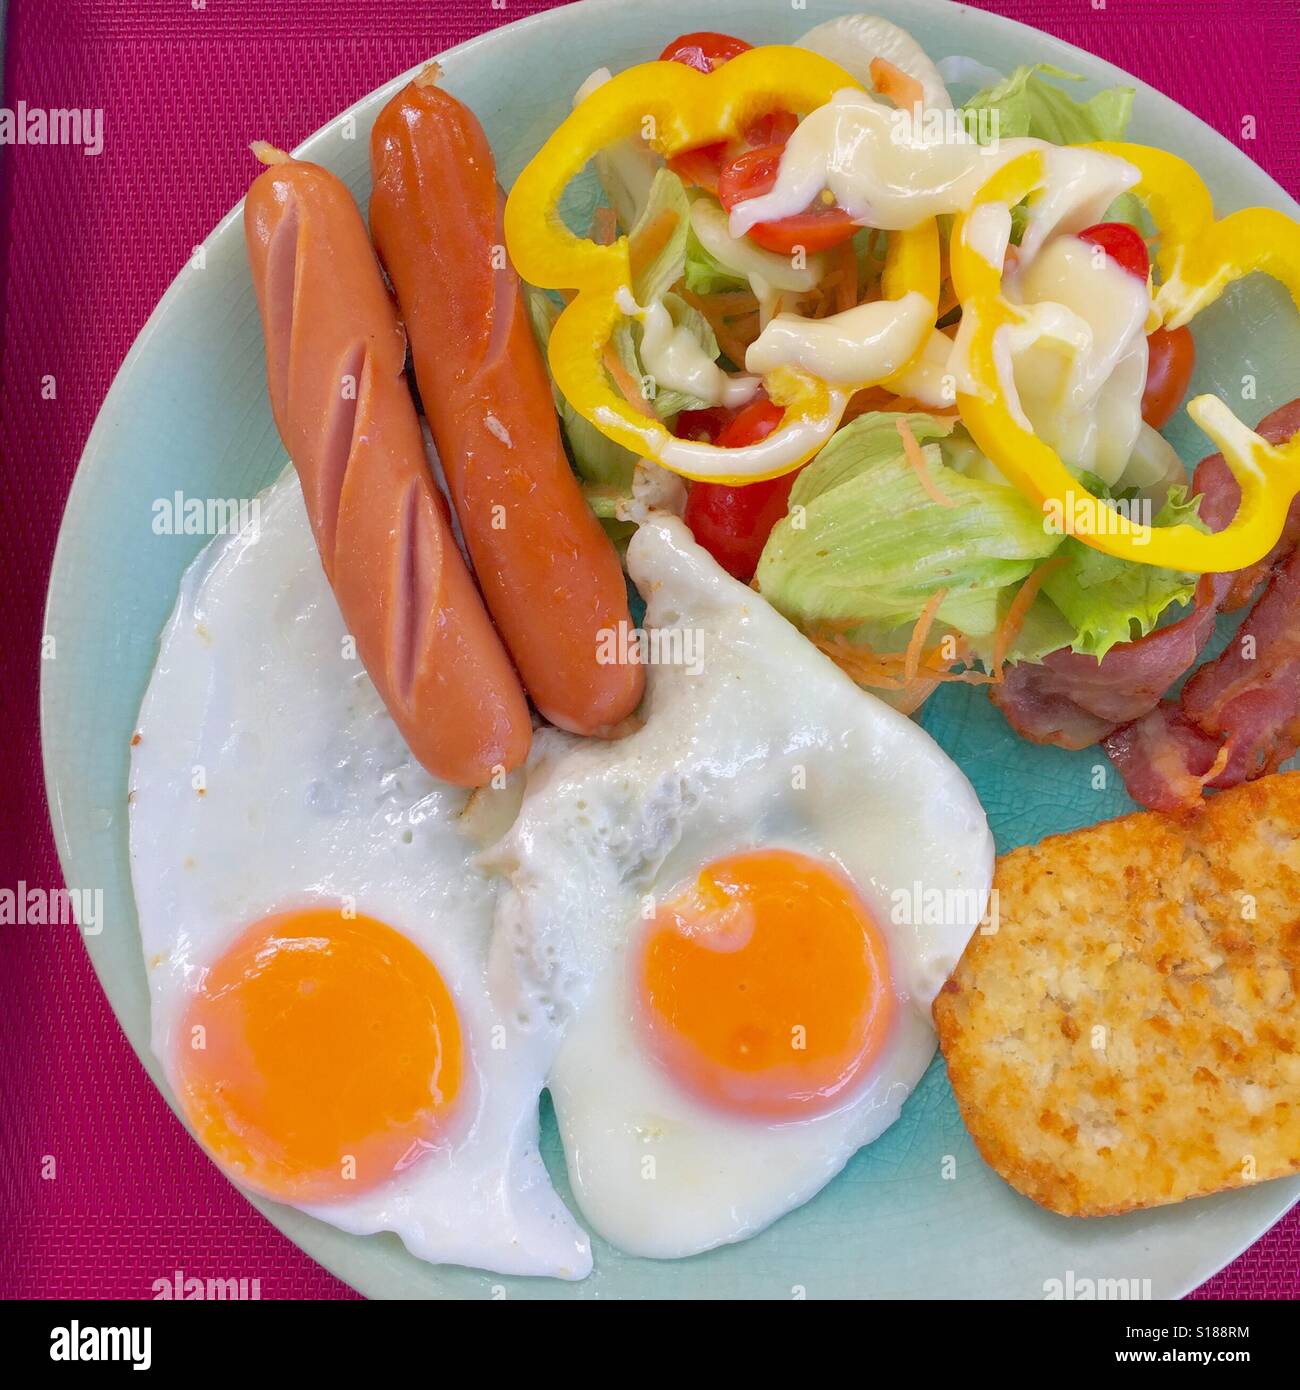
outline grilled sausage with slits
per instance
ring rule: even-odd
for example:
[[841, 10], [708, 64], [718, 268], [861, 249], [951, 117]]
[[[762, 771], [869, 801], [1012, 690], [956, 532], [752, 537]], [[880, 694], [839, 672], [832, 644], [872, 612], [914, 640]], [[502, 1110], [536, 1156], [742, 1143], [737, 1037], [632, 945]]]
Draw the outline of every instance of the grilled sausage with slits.
[[463, 786], [485, 785], [497, 768], [512, 769], [525, 759], [531, 740], [530, 713], [518, 678], [453, 538], [448, 509], [430, 473], [416, 411], [404, 378], [405, 338], [358, 209], [343, 183], [319, 166], [261, 147], [258, 154], [270, 165], [249, 188], [244, 217], [249, 256], [264, 329], [270, 399], [277, 428], [298, 473], [322, 563], [359, 656], [415, 757], [437, 778]]
[[371, 230], [409, 332], [418, 385], [466, 543], [486, 601], [532, 699], [546, 719], [579, 735], [612, 733], [640, 702], [645, 677], [640, 665], [600, 663], [601, 634], [630, 623], [625, 584], [615, 550], [586, 504], [564, 453], [550, 383], [534, 338], [518, 277], [505, 257], [501, 194], [485, 132], [468, 109], [434, 84], [438, 69], [431, 66], [383, 109], [372, 131]]

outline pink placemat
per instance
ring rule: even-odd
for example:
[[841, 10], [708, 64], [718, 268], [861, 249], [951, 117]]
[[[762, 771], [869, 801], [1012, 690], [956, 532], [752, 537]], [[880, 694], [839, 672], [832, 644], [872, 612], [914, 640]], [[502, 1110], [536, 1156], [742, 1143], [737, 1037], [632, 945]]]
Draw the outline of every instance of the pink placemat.
[[[497, 25], [552, 7], [546, 0], [444, 0], [10, 0], [4, 64], [5, 105], [103, 107], [107, 134], [103, 155], [87, 159], [77, 148], [4, 149], [0, 179], [0, 285], [4, 316], [0, 406], [0, 572], [4, 577], [0, 655], [0, 886], [61, 884], [47, 818], [37, 736], [38, 661], [44, 593], [62, 506], [83, 444], [116, 368], [155, 303], [192, 250], [246, 189], [249, 133], [267, 134], [289, 148], [343, 108], [420, 59]], [[257, 1279], [264, 1298], [344, 1298], [356, 1296], [279, 1234], [218, 1175], [159, 1098], [119, 1031], [75, 933], [7, 927], [0, 937], [0, 1296], [149, 1298], [155, 1280], [186, 1274]], [[1167, 93], [1237, 142], [1293, 195], [1300, 193], [1300, 46], [1293, 0], [1108, 0], [988, 0], [982, 6], [1024, 21], [1102, 55]], [[1197, 1294], [1200, 1298], [1300, 1297], [1299, 1208]], [[1241, 143], [1243, 116], [1255, 117], [1256, 139]]]

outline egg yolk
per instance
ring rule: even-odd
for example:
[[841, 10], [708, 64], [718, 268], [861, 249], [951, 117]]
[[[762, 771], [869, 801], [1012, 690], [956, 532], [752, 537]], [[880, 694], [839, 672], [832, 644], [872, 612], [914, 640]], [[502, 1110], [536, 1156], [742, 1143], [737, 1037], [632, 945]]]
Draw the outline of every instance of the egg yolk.
[[294, 1202], [336, 1201], [372, 1187], [410, 1163], [445, 1133], [463, 1084], [461, 1024], [452, 998], [434, 963], [407, 938], [378, 920], [322, 908], [271, 916], [252, 925], [205, 974], [185, 1016], [178, 1044], [179, 1095], [186, 1116], [205, 1145], [232, 1177], [269, 1197]]
[[832, 1110], [868, 1072], [888, 1033], [894, 1006], [885, 944], [868, 908], [839, 869], [802, 854], [781, 850], [732, 855], [707, 865], [691, 890], [658, 910], [645, 935], [637, 963], [641, 1018], [651, 1051], [678, 1083], [702, 1100], [757, 1119], [795, 1119]]

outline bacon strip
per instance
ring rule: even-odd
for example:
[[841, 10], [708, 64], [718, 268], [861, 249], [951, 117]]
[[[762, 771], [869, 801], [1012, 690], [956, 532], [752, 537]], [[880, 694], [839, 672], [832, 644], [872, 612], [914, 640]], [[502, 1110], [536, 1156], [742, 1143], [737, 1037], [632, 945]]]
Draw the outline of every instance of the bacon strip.
[[1221, 576], [1204, 576], [1196, 588], [1193, 607], [1186, 616], [1135, 641], [1116, 645], [1101, 659], [1064, 648], [1049, 654], [1041, 663], [1020, 663], [1008, 669], [1003, 684], [992, 689], [991, 696], [1016, 731], [1033, 741], [1077, 750], [1102, 740], [1118, 726], [1141, 718], [1155, 708], [1165, 690], [1194, 664], [1213, 632], [1218, 609], [1228, 582]]
[[[1016, 665], [990, 694], [1015, 729], [1034, 741], [1076, 749], [1101, 741], [1134, 800], [1149, 808], [1170, 811], [1196, 803], [1206, 785], [1220, 790], [1275, 770], [1300, 747], [1300, 499], [1296, 500], [1275, 550], [1257, 564], [1236, 573], [1202, 576], [1191, 611], [1183, 618], [1136, 641], [1115, 646], [1101, 662], [1064, 648], [1037, 663]], [[1221, 454], [1204, 459], [1194, 473], [1192, 491], [1202, 496], [1201, 516], [1214, 532], [1224, 528], [1236, 513], [1241, 493]], [[1178, 702], [1161, 698], [1164, 691], [1194, 665], [1212, 634], [1217, 615], [1248, 603], [1263, 583], [1264, 591], [1227, 650], [1190, 677]], [[1272, 443], [1285, 442], [1300, 429], [1299, 399], [1285, 405], [1262, 420], [1256, 431]]]

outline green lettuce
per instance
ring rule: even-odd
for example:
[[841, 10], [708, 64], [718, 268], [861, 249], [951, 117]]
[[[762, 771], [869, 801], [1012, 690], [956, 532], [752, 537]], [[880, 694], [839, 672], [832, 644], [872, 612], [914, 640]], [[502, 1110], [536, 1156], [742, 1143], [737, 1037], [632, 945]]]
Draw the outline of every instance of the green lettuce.
[[[1083, 81], [1081, 77], [1050, 64], [1020, 66], [1002, 81], [979, 92], [962, 108], [968, 112], [990, 111], [996, 115], [995, 133], [998, 139], [1030, 136], [1060, 145], [1123, 140], [1131, 115], [1135, 89], [1127, 87], [1106, 88], [1082, 102], [1052, 83], [1044, 80], [1044, 75], [1066, 82]], [[1143, 226], [1141, 205], [1132, 194], [1122, 194], [1108, 211], [1106, 220], [1124, 221], [1139, 227]], [[1024, 231], [1024, 204], [1014, 207], [1012, 241], [1018, 244]], [[977, 120], [970, 128], [979, 129]]]
[[702, 245], [693, 229], [688, 228], [684, 269], [684, 280], [687, 288], [696, 294], [703, 295], [748, 288], [750, 283], [746, 277], [727, 268]]
[[[946, 628], [963, 636], [976, 658], [990, 664], [994, 637], [1028, 574], [1050, 555], [1057, 556], [1006, 655], [1011, 661], [1035, 661], [1063, 646], [1101, 658], [1114, 644], [1146, 635], [1167, 611], [1192, 599], [1196, 575], [1118, 559], [1049, 530], [1040, 511], [1015, 490], [970, 468], [975, 446], [961, 426], [920, 413], [905, 417], [925, 457], [931, 481], [953, 505], [946, 507], [929, 497], [903, 453], [895, 413], [871, 413], [842, 428], [794, 483], [787, 516], [772, 532], [757, 569], [759, 588], [774, 606], [805, 629], [828, 624], [878, 653], [904, 648], [916, 620], [937, 589], [948, 593], [936, 616], [935, 636]], [[1186, 500], [1186, 488], [1175, 487], [1152, 523], [1159, 526], [1198, 522], [1199, 499]], [[1087, 480], [1100, 495], [1107, 496], [1099, 482]]]
[[918, 413], [904, 417], [923, 451], [931, 481], [954, 505], [944, 506], [929, 497], [904, 455], [897, 427], [898, 415], [873, 411], [840, 430], [795, 481], [787, 517], [774, 528], [760, 559], [757, 576], [761, 592], [785, 615], [804, 627], [823, 623], [854, 626], [860, 638], [884, 650], [891, 634], [914, 622], [937, 589], [948, 590], [937, 619], [965, 636], [986, 637], [995, 630], [1010, 590], [1061, 543], [1044, 525], [1042, 513], [1011, 487], [964, 476], [944, 463], [943, 442], [953, 431], [953, 422]]
[[1123, 139], [1130, 118], [1135, 89], [1121, 86], [1105, 89], [1081, 102], [1059, 87], [1044, 80], [1044, 76], [1075, 83], [1083, 78], [1047, 63], [1018, 67], [1001, 82], [985, 89], [965, 103], [964, 111], [988, 110], [997, 114], [996, 134], [999, 139], [1029, 136], [1061, 145]]
[[[1069, 644], [1076, 651], [1102, 658], [1115, 644], [1139, 638], [1155, 628], [1162, 614], [1172, 605], [1186, 603], [1192, 598], [1198, 576], [1187, 572], [1127, 561], [1090, 547], [1073, 538], [1064, 539], [1060, 552], [1064, 563], [1045, 578], [1042, 590], [1073, 631]], [[1199, 497], [1186, 501], [1186, 487], [1173, 487], [1152, 524], [1158, 527], [1186, 523], [1205, 529], [1199, 518]]]

